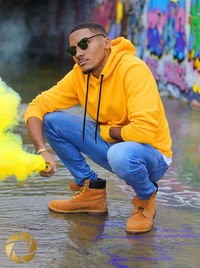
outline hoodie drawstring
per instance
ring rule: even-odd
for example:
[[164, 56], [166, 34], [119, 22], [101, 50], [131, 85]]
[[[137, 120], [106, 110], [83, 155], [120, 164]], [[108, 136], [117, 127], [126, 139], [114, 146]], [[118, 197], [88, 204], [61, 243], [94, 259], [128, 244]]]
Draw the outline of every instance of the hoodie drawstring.
[[83, 138], [83, 142], [84, 142], [85, 130], [85, 124], [86, 118], [87, 104], [88, 97], [89, 83], [90, 74], [89, 72], [87, 79], [87, 86], [86, 93], [85, 106], [84, 113], [83, 128], [82, 134]]
[[[101, 77], [99, 93], [98, 107], [97, 110], [96, 127], [95, 128], [95, 143], [97, 143], [97, 133], [99, 122], [98, 122], [100, 106], [101, 98], [101, 92], [103, 80], [104, 75], [102, 73]], [[84, 116], [83, 125], [83, 132], [82, 130], [83, 141], [84, 143], [85, 129], [86, 116], [87, 108], [88, 93], [89, 89], [89, 82], [90, 74], [88, 74], [87, 81], [86, 97], [85, 102]]]
[[96, 138], [97, 140], [97, 136], [98, 124], [99, 112], [100, 108], [101, 94], [102, 84], [104, 75], [102, 73], [101, 78], [100, 84], [99, 95], [98, 105], [97, 112], [96, 124], [95, 133], [95, 143], [97, 143]]

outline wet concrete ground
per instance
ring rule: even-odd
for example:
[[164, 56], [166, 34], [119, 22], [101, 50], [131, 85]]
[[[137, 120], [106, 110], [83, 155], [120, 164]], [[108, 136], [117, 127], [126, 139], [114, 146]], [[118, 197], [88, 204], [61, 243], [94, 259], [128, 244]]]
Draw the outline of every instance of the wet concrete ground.
[[[52, 178], [43, 178], [38, 175], [33, 178], [28, 178], [24, 184], [19, 186], [14, 178], [10, 178], [0, 184], [0, 198], [1, 202], [0, 209], [0, 267], [54, 267], [64, 268], [113, 267], [123, 268], [127, 267], [142, 268], [148, 267], [171, 268], [195, 268], [200, 266], [200, 168], [199, 164], [200, 156], [200, 128], [199, 124], [200, 112], [191, 109], [189, 105], [176, 100], [163, 99], [171, 131], [173, 142], [174, 160], [172, 165], [159, 183], [159, 191], [157, 195], [157, 204], [158, 208], [153, 230], [148, 233], [140, 235], [130, 235], [125, 232], [126, 221], [130, 217], [133, 208], [131, 203], [134, 193], [125, 183], [112, 174], [96, 165], [88, 159], [88, 161], [101, 178], [107, 178], [107, 192], [109, 207], [109, 216], [98, 217], [85, 214], [58, 215], [48, 211], [48, 203], [53, 199], [69, 198], [74, 194], [69, 188], [69, 184], [73, 179], [67, 170], [55, 155], [59, 170]], [[23, 264], [17, 264], [8, 258], [5, 251], [6, 241], [12, 235], [19, 232], [29, 233], [35, 240], [37, 244], [36, 256], [30, 262]], [[22, 121], [20, 125], [16, 130], [23, 138], [25, 148], [30, 152], [34, 150]], [[16, 252], [19, 255], [27, 252], [26, 244], [18, 242]], [[74, 108], [71, 112], [80, 113], [80, 108]], [[26, 105], [21, 105], [20, 110], [22, 115]]]

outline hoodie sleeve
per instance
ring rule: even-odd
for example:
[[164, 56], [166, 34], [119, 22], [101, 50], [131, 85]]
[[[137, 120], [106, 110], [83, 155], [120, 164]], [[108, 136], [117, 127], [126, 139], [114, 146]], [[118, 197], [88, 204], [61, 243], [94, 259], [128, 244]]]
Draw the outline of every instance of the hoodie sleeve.
[[125, 76], [125, 89], [127, 98], [128, 118], [130, 122], [129, 124], [122, 127], [121, 136], [124, 141], [134, 141], [142, 143], [152, 143], [156, 133], [159, 125], [158, 106], [158, 101], [159, 95], [156, 83], [151, 72], [145, 63], [138, 63], [137, 65], [129, 68]]
[[66, 109], [71, 107], [79, 103], [78, 97], [76, 92], [75, 90], [75, 86], [73, 80], [73, 71], [71, 71], [61, 80], [54, 86], [48, 90], [43, 92], [39, 95], [29, 104], [27, 109], [24, 115], [25, 123], [27, 122], [28, 118], [32, 117], [36, 117], [42, 120], [43, 122], [43, 116], [47, 113], [48, 113], [62, 109]]

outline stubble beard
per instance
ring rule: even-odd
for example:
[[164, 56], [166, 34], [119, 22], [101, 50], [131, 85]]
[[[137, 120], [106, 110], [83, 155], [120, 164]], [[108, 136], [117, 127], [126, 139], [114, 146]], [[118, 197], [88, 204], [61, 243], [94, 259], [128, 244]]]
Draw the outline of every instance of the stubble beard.
[[83, 74], [88, 74], [93, 72], [94, 70], [94, 68], [89, 69], [81, 72], [83, 72]]

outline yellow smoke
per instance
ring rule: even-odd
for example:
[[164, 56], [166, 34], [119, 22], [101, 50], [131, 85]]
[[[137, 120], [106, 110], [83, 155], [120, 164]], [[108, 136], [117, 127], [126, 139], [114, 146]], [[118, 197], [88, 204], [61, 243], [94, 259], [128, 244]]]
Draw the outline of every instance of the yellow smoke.
[[20, 136], [12, 132], [13, 128], [17, 125], [19, 121], [18, 112], [18, 107], [20, 103], [20, 99], [19, 95], [5, 84], [0, 77], [0, 180], [3, 180], [11, 176], [15, 176], [18, 181], [24, 181], [28, 176], [32, 176], [40, 171], [45, 169], [46, 165], [44, 159], [39, 155], [35, 155], [27, 152], [23, 150], [22, 140]]

